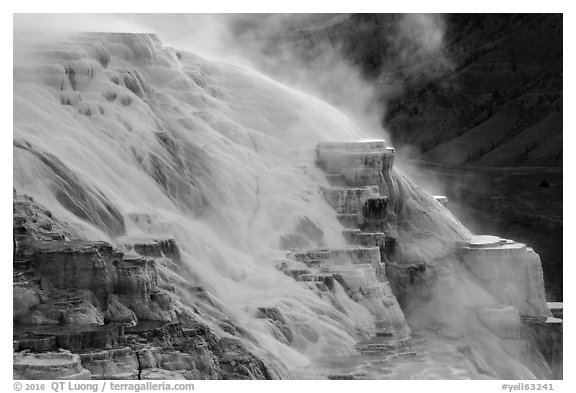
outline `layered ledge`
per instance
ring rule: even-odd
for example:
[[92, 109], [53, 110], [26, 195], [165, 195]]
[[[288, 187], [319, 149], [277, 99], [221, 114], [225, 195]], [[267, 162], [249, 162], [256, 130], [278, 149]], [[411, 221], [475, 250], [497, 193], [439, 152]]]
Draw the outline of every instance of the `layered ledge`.
[[[236, 379], [287, 378], [287, 372], [277, 360], [255, 350], [229, 334], [219, 335], [199, 320], [194, 311], [180, 301], [183, 295], [174, 287], [164, 282], [163, 276], [170, 276], [167, 268], [193, 282], [182, 263], [179, 249], [173, 237], [120, 237], [116, 246], [102, 241], [71, 240], [67, 228], [36, 202], [14, 193], [14, 210], [15, 245], [14, 250], [14, 320], [14, 377], [18, 379]], [[185, 289], [197, 293], [199, 289], [189, 283]]]
[[461, 246], [459, 253], [461, 260], [468, 268], [501, 302], [515, 307], [523, 316], [536, 317], [548, 317], [552, 315], [546, 302], [542, 266], [539, 256], [532, 249], [524, 244], [492, 236], [477, 236], [472, 238], [470, 242]]

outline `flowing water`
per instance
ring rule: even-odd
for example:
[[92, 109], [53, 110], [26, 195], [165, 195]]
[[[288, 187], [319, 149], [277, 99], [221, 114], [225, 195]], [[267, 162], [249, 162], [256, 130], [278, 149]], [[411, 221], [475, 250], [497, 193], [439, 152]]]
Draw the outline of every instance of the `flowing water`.
[[[106, 33], [44, 37], [21, 35], [14, 46], [14, 187], [19, 193], [28, 194], [60, 218], [70, 223], [76, 237], [115, 243], [119, 235], [137, 236], [168, 234], [176, 238], [184, 261], [194, 273], [195, 285], [202, 286], [215, 301], [206, 305], [205, 322], [214, 325], [219, 319], [230, 318], [255, 336], [259, 345], [277, 356], [300, 378], [351, 376], [358, 378], [477, 378], [477, 367], [463, 354], [464, 336], [448, 337], [418, 328], [418, 321], [413, 325], [412, 347], [394, 353], [360, 354], [356, 348], [366, 328], [374, 325], [374, 317], [362, 306], [341, 296], [342, 310], [336, 310], [329, 299], [319, 297], [276, 269], [287, 254], [279, 248], [282, 238], [297, 231], [303, 219], [321, 231], [320, 245], [341, 246], [345, 244], [334, 210], [326, 203], [318, 186], [327, 181], [314, 162], [314, 146], [321, 140], [357, 140], [368, 137], [335, 108], [246, 68], [212, 61], [164, 46], [155, 35]], [[291, 347], [275, 339], [273, 327], [265, 320], [255, 317], [259, 307], [278, 307], [295, 337]], [[512, 375], [530, 377], [530, 372], [522, 369]], [[406, 178], [403, 186], [419, 198]], [[457, 283], [458, 271], [452, 277], [445, 282]]]
[[410, 348], [396, 353], [386, 353], [363, 354], [334, 358], [328, 357], [313, 359], [314, 368], [298, 368], [295, 372], [296, 377], [302, 379], [350, 379], [407, 380], [430, 379], [448, 380], [465, 379], [465, 380], [483, 378], [479, 373], [473, 371], [474, 367], [464, 355], [458, 351], [454, 342], [445, 338], [436, 337], [432, 334], [413, 333], [411, 337], [412, 344]]

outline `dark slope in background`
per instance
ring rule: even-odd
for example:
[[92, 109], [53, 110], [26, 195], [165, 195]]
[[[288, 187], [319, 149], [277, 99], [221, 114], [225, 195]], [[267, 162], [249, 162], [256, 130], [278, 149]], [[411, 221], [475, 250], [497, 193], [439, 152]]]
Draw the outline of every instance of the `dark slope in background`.
[[[421, 45], [433, 39], [426, 30], [410, 30], [406, 35], [405, 16], [396, 14], [353, 14], [344, 18], [325, 17], [330, 23], [315, 23], [314, 28], [296, 28], [280, 34], [281, 47], [289, 46], [298, 58], [311, 63], [325, 51], [326, 43], [361, 70], [362, 75], [375, 87], [378, 104], [383, 110], [381, 122], [400, 154], [412, 161], [403, 165], [416, 169], [411, 175], [431, 191], [447, 194], [454, 211], [464, 223], [478, 233], [493, 233], [527, 242], [542, 256], [549, 300], [560, 300], [562, 296], [562, 127], [563, 18], [558, 14], [465, 14], [435, 15], [431, 19], [443, 33], [441, 45], [429, 51]], [[266, 49], [272, 57], [278, 46], [271, 45]]]
[[382, 121], [397, 148], [407, 145], [417, 152], [416, 156], [431, 161], [450, 164], [484, 166], [562, 166], [562, 14], [453, 14], [442, 17], [443, 42], [441, 48], [426, 50], [421, 47], [427, 38], [417, 36], [431, 33], [404, 27], [403, 14], [353, 14], [324, 28], [293, 30], [282, 38], [294, 44], [296, 53], [312, 59], [326, 42], [339, 49], [342, 55], [360, 68], [364, 76], [381, 90], [378, 95], [386, 109]]

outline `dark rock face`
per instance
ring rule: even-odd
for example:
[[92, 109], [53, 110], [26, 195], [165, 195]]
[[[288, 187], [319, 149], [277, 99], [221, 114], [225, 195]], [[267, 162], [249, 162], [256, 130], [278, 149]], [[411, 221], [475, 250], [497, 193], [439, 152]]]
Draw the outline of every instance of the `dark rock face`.
[[[239, 327], [225, 330], [231, 336], [219, 337], [186, 308], [176, 304], [178, 300], [174, 293], [159, 287], [160, 276], [158, 262], [169, 265], [181, 274], [185, 273], [175, 239], [149, 238], [119, 238], [120, 249], [140, 256], [128, 256], [108, 243], [71, 239], [67, 227], [30, 199], [15, 194], [14, 207], [14, 352], [14, 376], [23, 379], [252, 379], [285, 378], [288, 374], [279, 361], [244, 344], [232, 335], [250, 338], [250, 334]], [[231, 320], [229, 326], [236, 326]]]
[[367, 219], [377, 219], [384, 220], [386, 217], [386, 210], [388, 203], [388, 197], [384, 196], [385, 197], [378, 197], [368, 198], [365, 202], [362, 211], [362, 215]]
[[123, 339], [124, 331], [124, 326], [119, 324], [107, 325], [75, 324], [69, 325], [15, 325], [14, 329], [14, 333], [17, 338], [14, 342], [14, 346], [15, 350], [20, 351], [28, 349], [34, 352], [40, 352], [53, 351], [59, 348], [74, 352], [78, 352], [94, 348], [112, 348], [121, 344]]
[[[139, 257], [126, 257], [116, 264], [117, 277], [116, 286], [116, 293], [120, 298], [135, 314], [139, 320], [159, 320], [170, 321], [176, 319], [171, 306], [169, 297], [165, 298], [162, 295], [162, 291], [157, 287], [158, 281], [158, 274], [155, 260]], [[163, 309], [162, 304], [166, 306]]]
[[[324, 28], [314, 28], [313, 34], [306, 30], [285, 33], [286, 45], [293, 45], [294, 53], [300, 53], [311, 67], [316, 56], [322, 57], [323, 48], [335, 48], [377, 82], [384, 72], [387, 81], [398, 82], [399, 89], [380, 88], [378, 96], [387, 110], [382, 120], [394, 146], [401, 152], [406, 145], [410, 158], [418, 160], [418, 172], [427, 171], [422, 177], [425, 185], [430, 176], [441, 183], [448, 194], [452, 209], [467, 227], [478, 233], [494, 233], [529, 244], [538, 252], [543, 261], [548, 300], [562, 300], [562, 239], [563, 87], [563, 19], [562, 14], [467, 14], [427, 15], [428, 20], [441, 22], [444, 36], [440, 50], [424, 53], [403, 44], [400, 25], [413, 16], [400, 14], [354, 14]], [[342, 178], [331, 174], [329, 181], [340, 182]], [[461, 204], [460, 212], [453, 208]]]
[[[157, 286], [158, 276], [155, 260], [141, 257], [124, 257], [122, 252], [115, 250], [112, 245], [105, 242], [69, 240], [71, 235], [66, 226], [53, 217], [51, 213], [29, 199], [15, 194], [14, 205], [14, 238], [15, 242], [14, 261], [14, 322], [22, 324], [76, 324], [81, 323], [102, 325], [106, 322], [115, 322], [134, 324], [138, 319], [170, 321], [176, 319], [170, 296]], [[155, 239], [130, 243], [130, 247], [137, 250], [142, 254], [157, 257], [170, 257], [179, 262], [180, 253], [173, 239]]]
[[228, 338], [219, 338], [208, 328], [200, 323], [183, 325], [179, 323], [155, 323], [143, 323], [126, 330], [127, 340], [137, 357], [140, 374], [140, 379], [146, 379], [155, 374], [169, 375], [166, 371], [179, 372], [185, 379], [275, 379], [286, 376], [277, 373], [276, 369], [252, 353], [246, 346], [236, 339]]
[[[476, 233], [497, 233], [503, 237], [520, 241], [533, 247], [542, 259], [547, 301], [561, 301], [563, 296], [563, 185], [563, 168], [473, 168], [451, 167], [431, 165], [419, 165], [419, 172], [423, 178], [440, 178], [446, 190], [452, 211], [461, 218], [462, 223]], [[539, 186], [544, 177], [550, 184], [550, 188], [543, 188]]]
[[37, 242], [30, 246], [35, 251], [27, 251], [33, 253], [28, 273], [30, 277], [27, 282], [23, 273], [18, 276], [18, 289], [14, 291], [15, 303], [26, 309], [15, 314], [15, 322], [24, 323], [88, 323], [103, 324], [105, 320], [133, 324], [137, 319], [160, 320], [174, 320], [175, 316], [170, 298], [157, 286], [158, 276], [155, 260], [138, 257], [124, 257], [109, 244], [103, 242], [69, 241], [67, 242]]
[[239, 341], [225, 338], [220, 340], [217, 353], [223, 379], [275, 379], [272, 371], [265, 365], [263, 361], [251, 353], [247, 351], [245, 347]]
[[364, 232], [358, 228], [349, 228], [343, 230], [343, 234], [346, 240], [349, 244], [355, 244], [368, 247], [378, 247], [380, 250], [381, 261], [385, 263], [389, 262], [393, 262], [395, 258], [396, 238], [384, 232]]
[[[299, 273], [300, 265], [285, 271], [299, 281], [312, 281], [320, 279], [316, 269], [331, 273], [334, 280], [343, 287], [350, 298], [368, 309], [378, 320], [372, 337], [357, 344], [357, 348], [362, 352], [388, 351], [393, 353], [409, 346], [410, 337], [399, 335], [402, 330], [397, 322], [404, 319], [402, 312], [408, 312], [419, 307], [435, 307], [437, 292], [452, 285], [446, 278], [451, 275], [447, 267], [454, 263], [465, 266], [498, 299], [509, 306], [502, 308], [495, 306], [478, 308], [478, 318], [502, 343], [503, 350], [535, 373], [538, 379], [551, 376], [549, 364], [557, 368], [561, 360], [552, 358], [551, 353], [558, 354], [557, 350], [548, 351], [549, 360], [540, 354], [538, 347], [558, 345], [558, 335], [540, 332], [531, 337], [521, 333], [520, 315], [547, 317], [550, 313], [545, 303], [541, 267], [538, 255], [524, 245], [491, 236], [474, 236], [447, 210], [445, 197], [434, 197], [419, 190], [398, 170], [393, 168], [393, 153], [377, 142], [339, 143], [319, 143], [316, 150], [318, 166], [328, 172], [327, 179], [332, 186], [324, 191], [327, 202], [335, 209], [344, 227], [343, 234], [348, 243], [358, 245], [356, 250], [319, 249], [293, 253], [289, 256], [310, 268], [310, 273]], [[470, 348], [462, 351], [477, 369], [490, 375], [500, 375]], [[378, 263], [372, 263], [368, 252], [372, 248], [380, 250]], [[450, 313], [466, 315], [469, 311], [466, 307], [456, 306], [450, 309]], [[377, 307], [375, 301], [386, 297], [390, 300], [384, 309]], [[360, 177], [346, 174], [374, 172], [372, 176]], [[376, 184], [377, 192], [369, 191]], [[342, 270], [347, 262], [353, 265]], [[400, 305], [395, 313], [394, 303]]]
[[81, 380], [90, 378], [90, 372], [82, 367], [81, 361], [78, 355], [65, 352], [61, 353], [51, 353], [33, 354], [23, 353], [14, 355], [13, 366], [14, 379], [29, 379], [33, 380], [50, 379], [66, 379]]
[[140, 369], [139, 360], [136, 353], [127, 346], [108, 350], [97, 350], [81, 353], [80, 357], [82, 365], [85, 369], [89, 371], [93, 380], [111, 379], [116, 380], [130, 380], [139, 379]]
[[[17, 266], [16, 261], [21, 262], [26, 262], [29, 258], [27, 243], [40, 240], [48, 241], [65, 240], [69, 240], [71, 236], [68, 226], [53, 217], [51, 212], [43, 208], [35, 202], [32, 198], [17, 194], [14, 189], [13, 198], [13, 229], [14, 255], [15, 269]], [[26, 269], [30, 267], [19, 264]]]
[[161, 346], [181, 346], [183, 341], [183, 336], [184, 336], [181, 324], [176, 322], [148, 321], [144, 321], [133, 327], [128, 327], [125, 333], [143, 338], [146, 343], [155, 343]]
[[115, 273], [113, 265], [113, 249], [111, 245], [103, 242], [70, 241], [72, 242], [45, 242], [33, 244], [36, 251], [34, 255], [33, 269], [42, 279], [48, 287], [59, 289], [68, 289], [72, 288], [90, 290], [95, 296], [99, 307], [105, 311], [110, 300]]
[[539, 319], [528, 318], [523, 321], [524, 328], [527, 334], [532, 340], [538, 348], [550, 366], [554, 379], [563, 379], [563, 321], [557, 318]]
[[19, 340], [13, 342], [13, 350], [16, 352], [24, 350], [29, 350], [33, 352], [39, 352], [54, 351], [57, 349], [56, 338], [55, 336], [46, 335], [30, 333], [26, 333], [19, 335]]
[[405, 264], [394, 264], [390, 263], [386, 265], [386, 275], [389, 277], [392, 290], [400, 305], [404, 309], [407, 305], [409, 299], [418, 299], [421, 301], [425, 301], [431, 297], [430, 293], [434, 284], [435, 276], [435, 270], [423, 263], [418, 263], [409, 265]]
[[366, 199], [366, 200], [362, 209], [362, 222], [360, 225], [360, 229], [364, 231], [383, 232], [387, 229], [387, 225], [389, 221], [388, 212], [388, 199], [387, 195], [382, 197], [373, 197]]
[[562, 14], [467, 14], [429, 15], [430, 19], [439, 21], [445, 26], [442, 51], [424, 54], [425, 58], [414, 61], [405, 45], [398, 45], [398, 25], [408, 16], [400, 14], [355, 14], [325, 29], [315, 29], [314, 34], [291, 34], [294, 46], [313, 58], [319, 53], [309, 48], [321, 49], [327, 42], [332, 44], [369, 76], [377, 79], [384, 71], [387, 80], [397, 81], [402, 89], [381, 89], [381, 102], [385, 102], [386, 114], [382, 120], [398, 151], [408, 145], [411, 159], [418, 159], [418, 172], [427, 171], [422, 177], [426, 181], [428, 174], [441, 182], [453, 207], [461, 205], [460, 217], [466, 226], [477, 233], [494, 233], [529, 244], [540, 254], [544, 267], [548, 300], [562, 300], [562, 239], [563, 87], [563, 19]]
[[385, 267], [387, 262], [394, 256], [396, 228], [398, 189], [392, 174], [394, 158], [394, 149], [388, 147], [385, 141], [364, 141], [360, 142], [320, 142], [316, 148], [316, 164], [326, 172], [328, 181], [339, 185], [323, 189], [325, 200], [338, 212], [338, 218], [347, 229], [342, 232], [348, 242], [354, 245], [346, 248], [315, 249], [294, 253], [289, 256], [307, 265], [312, 272], [297, 276], [296, 281], [315, 283], [316, 289], [330, 293], [337, 282], [352, 300], [362, 305], [374, 315], [380, 327], [376, 330], [390, 335], [392, 341], [400, 342], [406, 339], [409, 330], [399, 305], [390, 288]]
[[[382, 121], [391, 135], [393, 145], [400, 148], [405, 145], [415, 148], [426, 161], [462, 163], [484, 166], [562, 166], [562, 44], [563, 20], [561, 14], [457, 14], [424, 16], [431, 25], [441, 24], [439, 46], [430, 51], [408, 41], [403, 26], [414, 23], [412, 14], [353, 14], [324, 28], [314, 28], [314, 33], [304, 30], [285, 34], [285, 45], [292, 45], [293, 53], [300, 54], [307, 65], [313, 67], [317, 56], [321, 58], [327, 48], [338, 51], [347, 59], [358, 66], [370, 80], [377, 81], [384, 75], [388, 83], [377, 92], [378, 101], [387, 107]], [[390, 84], [402, 87], [391, 89]]]
[[134, 238], [124, 237], [119, 240], [126, 251], [133, 250], [140, 255], [145, 256], [158, 258], [163, 257], [169, 258], [178, 264], [181, 262], [180, 251], [173, 238]]

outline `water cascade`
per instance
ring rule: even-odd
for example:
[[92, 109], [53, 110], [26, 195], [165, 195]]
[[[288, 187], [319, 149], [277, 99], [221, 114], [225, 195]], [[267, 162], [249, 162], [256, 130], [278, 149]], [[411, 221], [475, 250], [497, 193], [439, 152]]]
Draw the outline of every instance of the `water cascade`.
[[[155, 378], [549, 378], [553, 372], [536, 345], [547, 334], [546, 321], [551, 315], [545, 300], [540, 259], [529, 247], [496, 237], [474, 237], [439, 201], [414, 185], [394, 165], [394, 150], [381, 140], [369, 140], [348, 118], [322, 101], [280, 84], [249, 69], [213, 61], [164, 46], [154, 34], [89, 33], [45, 38], [26, 36], [14, 48], [14, 373], [22, 378], [66, 378], [71, 376], [138, 379]], [[58, 347], [73, 352], [59, 355]]]

